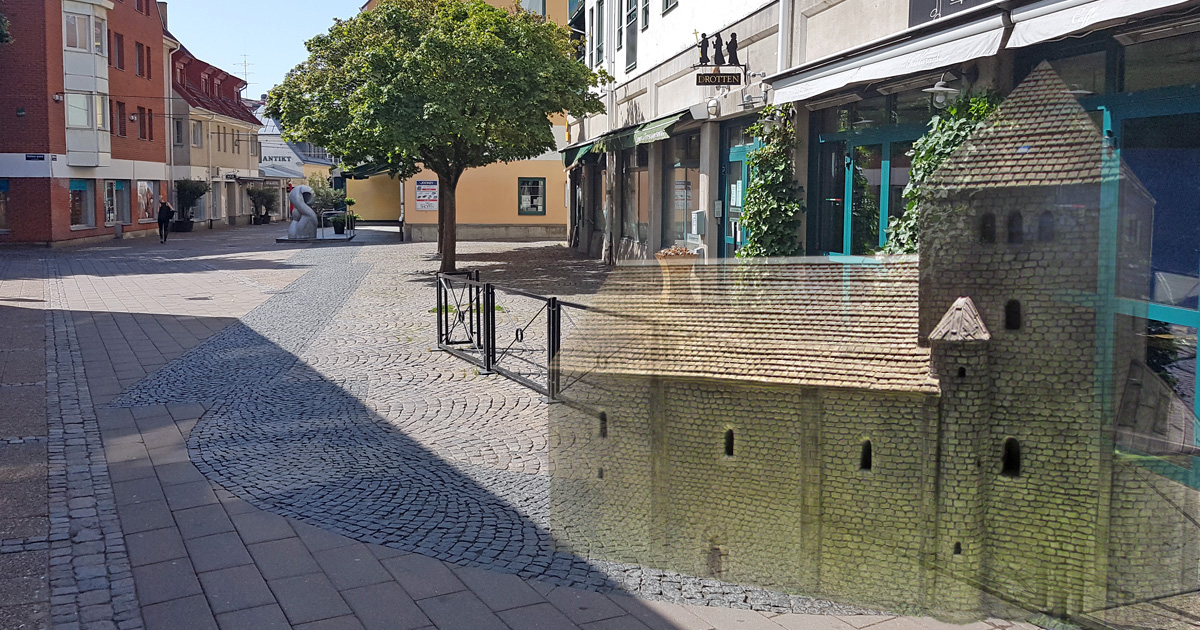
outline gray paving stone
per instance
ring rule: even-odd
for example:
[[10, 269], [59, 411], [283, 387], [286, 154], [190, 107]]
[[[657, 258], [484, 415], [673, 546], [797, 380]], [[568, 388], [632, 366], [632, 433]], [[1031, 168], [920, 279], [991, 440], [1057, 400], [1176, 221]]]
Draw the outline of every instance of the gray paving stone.
[[383, 560], [382, 564], [413, 599], [418, 600], [464, 590], [465, 586], [441, 561], [417, 554], [410, 555]]
[[140, 532], [127, 535], [125, 539], [131, 566], [138, 566], [158, 563], [168, 560], [187, 557], [187, 551], [177, 529], [173, 527], [168, 527], [160, 529]]
[[239, 534], [246, 544], [250, 544], [292, 537], [296, 535], [284, 517], [261, 511], [251, 511], [240, 514], [232, 514], [231, 518]]
[[203, 475], [198, 472], [193, 464], [189, 461], [173, 463], [155, 465], [154, 469], [163, 487], [186, 483], [207, 481]]
[[464, 584], [494, 611], [499, 611], [546, 602], [544, 597], [532, 588], [522, 579], [514, 575], [474, 568], [460, 567], [452, 570]]
[[218, 627], [204, 597], [196, 595], [145, 606], [142, 610], [146, 630], [217, 630]]
[[364, 630], [363, 626], [355, 616], [349, 615], [296, 626], [296, 630]]
[[606, 595], [590, 591], [560, 587], [555, 589], [546, 595], [546, 599], [565, 614], [574, 623], [583, 624], [624, 615], [625, 610], [609, 599]]
[[206, 505], [217, 504], [218, 501], [208, 481], [197, 481], [164, 487], [163, 491], [172, 510], [181, 510]]
[[202, 589], [191, 564], [186, 558], [132, 568], [137, 589], [138, 599], [142, 606], [202, 594]]
[[366, 545], [360, 543], [350, 546], [331, 549], [313, 554], [320, 567], [339, 590], [344, 590], [393, 580], [391, 575], [370, 552]]
[[295, 625], [351, 614], [351, 611], [330, 581], [321, 573], [273, 580], [269, 582], [271, 589], [289, 621]]
[[218, 503], [182, 510], [174, 511], [174, 518], [181, 534], [184, 539], [195, 538], [226, 532], [233, 532], [234, 528], [222, 505]]
[[123, 482], [154, 477], [155, 471], [152, 463], [148, 460], [129, 461], [129, 462], [109, 463], [109, 473], [110, 477], [113, 482]]
[[612, 618], [591, 623], [580, 626], [581, 630], [652, 630], [639, 620], [631, 616], [626, 616]]
[[320, 572], [321, 568], [298, 537], [283, 539], [248, 545], [247, 548], [263, 576], [270, 580]]
[[354, 540], [333, 532], [328, 531], [299, 521], [292, 521], [291, 524], [294, 530], [300, 537], [311, 552], [317, 552], [355, 544]]
[[200, 581], [212, 610], [217, 614], [262, 606], [276, 603], [274, 596], [256, 567], [252, 565], [244, 565], [200, 574]]
[[198, 571], [204, 572], [248, 564], [254, 562], [240, 538], [234, 531], [200, 538], [188, 539], [184, 542], [190, 558]]
[[129, 534], [171, 527], [175, 526], [175, 521], [165, 501], [149, 501], [140, 503], [135, 503], [118, 506], [118, 513], [120, 517], [123, 531]]
[[552, 605], [548, 603], [543, 603], [508, 610], [498, 613], [501, 619], [513, 630], [579, 630], [579, 626], [573, 623]]
[[151, 472], [152, 476], [126, 481], [112, 483], [113, 492], [117, 506], [150, 501], [166, 501], [158, 481], [153, 475], [153, 470], [147, 462], [147, 466]]
[[509, 630], [502, 620], [481, 601], [469, 592], [463, 591], [418, 600], [417, 604], [437, 628], [469, 628], [473, 630]]
[[407, 593], [396, 582], [386, 582], [344, 591], [340, 593], [367, 630], [413, 630], [429, 625], [429, 620]]
[[276, 603], [268, 606], [264, 606], [225, 613], [217, 615], [216, 619], [221, 630], [291, 630], [292, 628], [282, 610]]

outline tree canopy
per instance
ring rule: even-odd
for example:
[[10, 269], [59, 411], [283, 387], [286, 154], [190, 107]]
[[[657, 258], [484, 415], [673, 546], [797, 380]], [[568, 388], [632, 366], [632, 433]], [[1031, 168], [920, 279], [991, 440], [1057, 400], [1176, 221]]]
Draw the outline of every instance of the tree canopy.
[[550, 116], [563, 113], [579, 116], [604, 111], [599, 96], [592, 91], [602, 78], [578, 61], [569, 30], [532, 13], [499, 9], [479, 0], [385, 0], [378, 7], [336, 24], [327, 32], [306, 42], [311, 57], [291, 71], [269, 95], [267, 113], [282, 122], [287, 137], [323, 146], [349, 166], [369, 164], [386, 167], [391, 174], [407, 179], [424, 166], [440, 177], [439, 226], [443, 270], [454, 270], [456, 188], [465, 169], [531, 158], [557, 148]]

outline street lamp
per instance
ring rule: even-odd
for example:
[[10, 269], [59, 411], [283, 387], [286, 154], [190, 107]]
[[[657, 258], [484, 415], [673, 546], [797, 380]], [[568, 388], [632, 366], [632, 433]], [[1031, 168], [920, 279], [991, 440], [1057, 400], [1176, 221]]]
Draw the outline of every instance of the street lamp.
[[945, 79], [945, 74], [943, 74], [941, 79], [932, 87], [921, 90], [932, 95], [933, 106], [939, 110], [945, 109], [951, 98], [955, 97], [961, 92], [958, 89], [949, 87]]

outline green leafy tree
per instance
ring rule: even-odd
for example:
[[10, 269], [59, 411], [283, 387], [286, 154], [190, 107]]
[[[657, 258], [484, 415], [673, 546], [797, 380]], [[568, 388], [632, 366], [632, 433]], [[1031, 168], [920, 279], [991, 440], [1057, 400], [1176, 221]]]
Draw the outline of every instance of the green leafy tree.
[[200, 198], [212, 191], [209, 183], [205, 181], [184, 179], [174, 181], [178, 206], [178, 221], [190, 221], [192, 217], [192, 211]]
[[750, 127], [750, 133], [762, 141], [763, 145], [746, 155], [751, 176], [745, 195], [740, 223], [746, 233], [744, 245], [735, 254], [740, 258], [775, 256], [792, 256], [800, 253], [799, 234], [800, 220], [806, 209], [801, 201], [802, 189], [795, 181], [793, 155], [795, 136], [792, 105], [787, 104], [779, 106], [769, 106], [764, 109], [758, 122]]
[[0, 44], [7, 44], [12, 42], [10, 23], [4, 14], [0, 14]]
[[927, 191], [925, 183], [953, 152], [961, 146], [998, 107], [998, 99], [991, 93], [965, 94], [949, 104], [943, 112], [931, 120], [929, 131], [914, 143], [913, 149], [909, 154], [912, 158], [910, 180], [903, 192], [905, 211], [901, 217], [891, 219], [888, 230], [888, 241], [882, 252], [888, 254], [913, 254], [918, 252], [918, 221], [920, 205]]
[[386, 167], [390, 174], [407, 179], [424, 166], [439, 177], [439, 240], [443, 271], [455, 269], [456, 197], [459, 180], [466, 169], [531, 158], [556, 148], [550, 116], [565, 113], [577, 116], [604, 111], [599, 96], [591, 91], [601, 78], [577, 60], [570, 30], [532, 13], [499, 9], [479, 0], [385, 0], [379, 6], [333, 26], [328, 33], [308, 40], [309, 59], [297, 67], [268, 96], [268, 115], [281, 120], [289, 138], [323, 145], [347, 164], [371, 164]]
[[334, 189], [329, 185], [328, 179], [317, 174], [314, 174], [308, 178], [307, 183], [313, 190], [313, 197], [309, 204], [313, 210], [319, 212], [323, 210], [334, 210], [346, 205], [346, 191]]

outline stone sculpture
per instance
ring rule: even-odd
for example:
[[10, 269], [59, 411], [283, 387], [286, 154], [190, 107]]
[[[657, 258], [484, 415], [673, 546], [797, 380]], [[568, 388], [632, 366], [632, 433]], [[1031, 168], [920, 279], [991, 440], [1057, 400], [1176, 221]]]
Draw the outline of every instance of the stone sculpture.
[[294, 187], [289, 194], [289, 200], [293, 206], [292, 219], [288, 231], [288, 239], [312, 239], [316, 238], [318, 223], [317, 214], [307, 205], [313, 199], [313, 189], [306, 185]]

